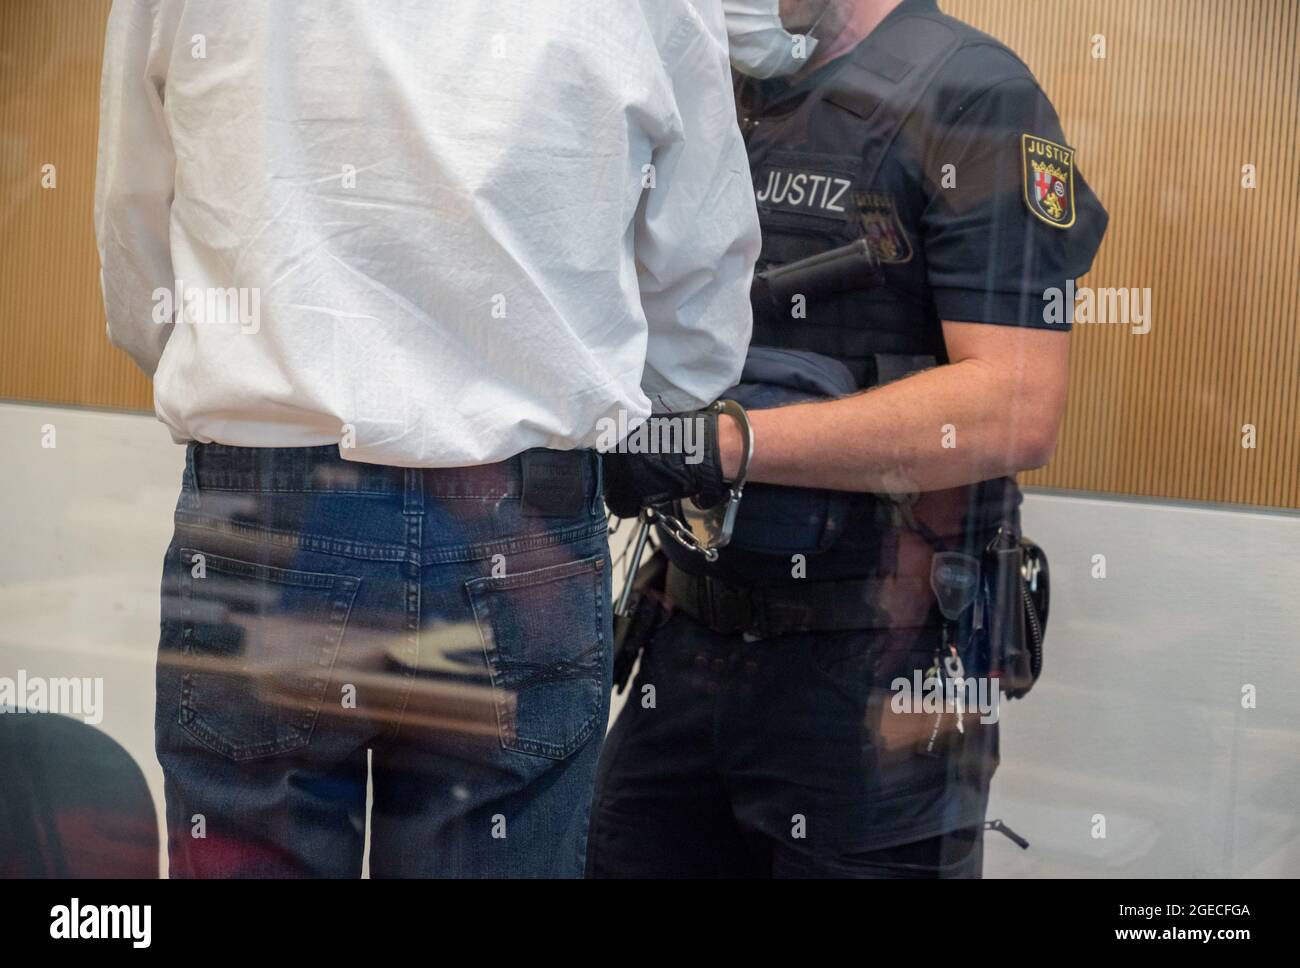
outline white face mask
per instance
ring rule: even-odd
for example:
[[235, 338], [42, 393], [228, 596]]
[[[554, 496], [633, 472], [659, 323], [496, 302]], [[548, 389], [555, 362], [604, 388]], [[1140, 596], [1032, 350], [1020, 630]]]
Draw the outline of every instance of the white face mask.
[[819, 41], [811, 36], [793, 34], [785, 29], [780, 16], [780, 0], [722, 0], [730, 44], [730, 57], [733, 67], [741, 73], [760, 79], [785, 76], [796, 73], [806, 65]]

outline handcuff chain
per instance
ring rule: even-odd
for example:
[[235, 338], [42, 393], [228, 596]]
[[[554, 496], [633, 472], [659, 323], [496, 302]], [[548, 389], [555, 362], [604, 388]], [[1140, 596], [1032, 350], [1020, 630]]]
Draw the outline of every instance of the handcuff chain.
[[686, 525], [674, 516], [651, 509], [645, 510], [652, 520], [657, 518], [666, 534], [679, 545], [688, 550], [702, 555], [708, 562], [715, 562], [719, 556], [716, 548], [707, 547]]

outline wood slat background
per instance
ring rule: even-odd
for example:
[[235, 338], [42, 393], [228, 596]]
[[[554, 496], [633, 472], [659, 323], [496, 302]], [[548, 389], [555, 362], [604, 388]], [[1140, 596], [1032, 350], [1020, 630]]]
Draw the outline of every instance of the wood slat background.
[[[1300, 223], [1300, 64], [1300, 4], [1287, 0], [949, 0], [943, 8], [1006, 41], [1026, 60], [1056, 104], [1082, 169], [1112, 215], [1107, 240], [1085, 285], [1152, 290], [1152, 329], [1141, 336], [1122, 326], [1079, 326], [1073, 338], [1071, 403], [1053, 464], [1022, 479], [1038, 486], [1300, 509], [1300, 248], [1295, 240]], [[108, 0], [3, 0], [0, 4], [0, 398], [150, 410], [148, 384], [104, 338], [91, 214], [100, 62]], [[57, 165], [58, 188], [40, 188], [41, 165]], [[1256, 165], [1258, 188], [1242, 189], [1242, 165]], [[1257, 447], [1241, 447], [1243, 424], [1257, 427]], [[1092, 57], [1096, 34], [1105, 35], [1106, 58]]]
[[[1283, 0], [946, 0], [943, 8], [1008, 43], [1028, 63], [1057, 107], [1081, 168], [1111, 214], [1109, 231], [1085, 286], [1150, 288], [1153, 323], [1144, 336], [1119, 326], [1078, 326], [1073, 337], [1069, 410], [1056, 456], [1048, 468], [1021, 477], [1028, 484], [1136, 495], [1300, 508], [1300, 342], [1297, 319], [1300, 272], [1297, 127], [1300, 96], [1297, 2]], [[1241, 188], [1244, 164], [1257, 166], [1258, 188]], [[1241, 427], [1257, 427], [1257, 448], [1243, 449]], [[1105, 36], [1106, 59], [1094, 59], [1092, 37]]]
[[[112, 348], [105, 336], [93, 218], [99, 79], [105, 25], [110, 4], [105, 0], [0, 0], [0, 398], [111, 407], [152, 409], [149, 385], [125, 354]], [[44, 164], [56, 165], [57, 188], [41, 188], [41, 171]]]

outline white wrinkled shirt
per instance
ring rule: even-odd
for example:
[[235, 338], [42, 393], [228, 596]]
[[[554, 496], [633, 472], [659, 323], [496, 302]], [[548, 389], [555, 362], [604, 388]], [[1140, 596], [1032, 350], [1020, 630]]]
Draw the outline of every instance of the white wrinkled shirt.
[[[535, 445], [562, 449], [595, 444], [603, 419], [701, 407], [737, 381], [751, 331], [748, 291], [760, 234], [745, 151], [736, 126], [720, 0], [310, 0], [115, 0], [110, 17], [103, 73], [96, 218], [109, 337], [154, 378], [156, 411], [176, 439], [253, 446], [339, 445], [345, 458], [405, 466], [458, 466], [501, 460]], [[194, 312], [169, 323], [193, 298]]]

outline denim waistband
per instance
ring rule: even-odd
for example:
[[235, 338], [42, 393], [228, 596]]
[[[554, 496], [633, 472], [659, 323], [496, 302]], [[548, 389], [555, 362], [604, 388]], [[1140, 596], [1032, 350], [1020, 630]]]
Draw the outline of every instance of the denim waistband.
[[[382, 497], [396, 495], [451, 499], [518, 498], [523, 492], [523, 453], [497, 463], [457, 468], [409, 468], [350, 461], [341, 457], [336, 444], [311, 447], [259, 448], [192, 442], [187, 443], [186, 473], [198, 490], [273, 493], [331, 493], [343, 495]], [[593, 450], [584, 450], [580, 466], [580, 483], [585, 501], [592, 507], [601, 495], [599, 455]]]

